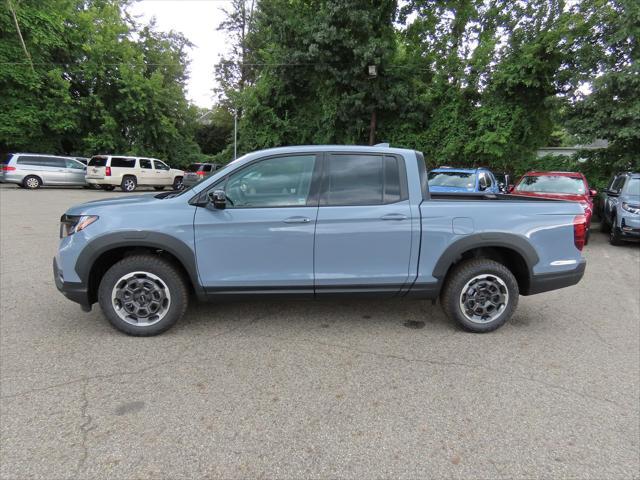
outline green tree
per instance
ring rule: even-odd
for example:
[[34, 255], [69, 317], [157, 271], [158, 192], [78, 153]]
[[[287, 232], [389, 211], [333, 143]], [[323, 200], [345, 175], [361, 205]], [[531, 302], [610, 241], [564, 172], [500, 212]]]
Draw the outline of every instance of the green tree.
[[128, 2], [115, 0], [59, 0], [55, 1], [11, 0], [27, 50], [33, 61], [33, 70], [25, 57], [10, 9], [0, 9], [0, 56], [0, 85], [3, 103], [0, 110], [0, 151], [14, 150], [92, 155], [96, 153], [115, 152], [158, 156], [179, 164], [187, 163], [190, 157], [200, 152], [194, 140], [197, 112], [186, 100], [185, 91], [188, 41], [178, 33], [158, 33], [153, 25], [139, 26], [125, 13]]

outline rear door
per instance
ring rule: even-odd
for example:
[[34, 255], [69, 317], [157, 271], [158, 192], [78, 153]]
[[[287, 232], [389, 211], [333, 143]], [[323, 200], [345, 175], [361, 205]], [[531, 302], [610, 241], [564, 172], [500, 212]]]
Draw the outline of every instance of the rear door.
[[155, 171], [151, 160], [144, 158], [139, 159], [140, 171], [140, 175], [138, 181], [139, 185], [156, 185]]
[[55, 185], [63, 185], [68, 183], [67, 174], [66, 160], [58, 157], [41, 157], [43, 161], [42, 171], [44, 184]]
[[154, 175], [156, 179], [154, 185], [169, 185], [173, 184], [170, 172], [170, 167], [163, 162], [158, 160], [153, 160], [155, 168], [155, 173]]
[[315, 295], [349, 292], [369, 292], [397, 294], [408, 280], [412, 237], [412, 224], [405, 163], [401, 157], [378, 154], [331, 153], [325, 157], [322, 187], [315, 239]]

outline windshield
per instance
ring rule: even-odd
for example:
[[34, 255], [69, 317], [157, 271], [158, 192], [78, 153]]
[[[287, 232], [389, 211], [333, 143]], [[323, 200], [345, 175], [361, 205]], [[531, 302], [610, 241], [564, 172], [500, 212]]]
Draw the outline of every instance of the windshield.
[[102, 156], [94, 156], [89, 160], [88, 165], [89, 166], [102, 167], [106, 166], [107, 158], [108, 157]]
[[625, 193], [629, 195], [640, 196], [640, 178], [631, 178], [627, 184], [625, 189]]
[[476, 177], [475, 173], [459, 172], [439, 172], [433, 171], [428, 174], [428, 182], [429, 186], [452, 187], [456, 188], [475, 189]]
[[585, 192], [585, 184], [581, 178], [562, 176], [546, 176], [524, 176], [514, 190], [521, 192], [549, 193], [578, 195], [583, 195]]

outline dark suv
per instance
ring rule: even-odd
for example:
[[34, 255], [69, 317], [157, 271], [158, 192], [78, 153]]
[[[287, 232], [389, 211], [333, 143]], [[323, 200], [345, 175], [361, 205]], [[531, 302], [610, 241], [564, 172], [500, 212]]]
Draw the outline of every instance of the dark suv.
[[623, 172], [613, 176], [603, 194], [601, 210], [602, 215], [601, 230], [610, 233], [610, 243], [617, 246], [624, 240], [640, 240], [640, 173]]
[[185, 174], [183, 180], [183, 184], [186, 188], [194, 185], [207, 178], [220, 168], [219, 164], [211, 163], [195, 163], [188, 166], [185, 170]]

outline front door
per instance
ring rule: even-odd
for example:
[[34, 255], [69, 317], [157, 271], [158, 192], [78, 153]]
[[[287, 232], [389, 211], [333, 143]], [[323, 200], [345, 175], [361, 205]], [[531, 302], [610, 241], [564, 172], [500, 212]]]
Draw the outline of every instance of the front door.
[[271, 157], [253, 162], [231, 174], [211, 189], [224, 189], [227, 197], [227, 208], [222, 210], [211, 207], [199, 207], [196, 212], [194, 222], [197, 263], [201, 281], [207, 292], [213, 294], [256, 293], [296, 293], [313, 294], [313, 258], [314, 232], [318, 210], [316, 190], [318, 181], [314, 172], [319, 165], [316, 154], [299, 154]]
[[161, 161], [157, 160], [154, 160], [155, 172], [154, 174], [155, 178], [153, 185], [161, 186], [162, 185], [171, 185], [172, 181], [170, 171], [170, 167]]
[[408, 280], [409, 274], [412, 234], [412, 222], [404, 160], [394, 156], [359, 154], [331, 154], [326, 157], [315, 239], [315, 294], [320, 295], [326, 293], [368, 292], [396, 294]]

